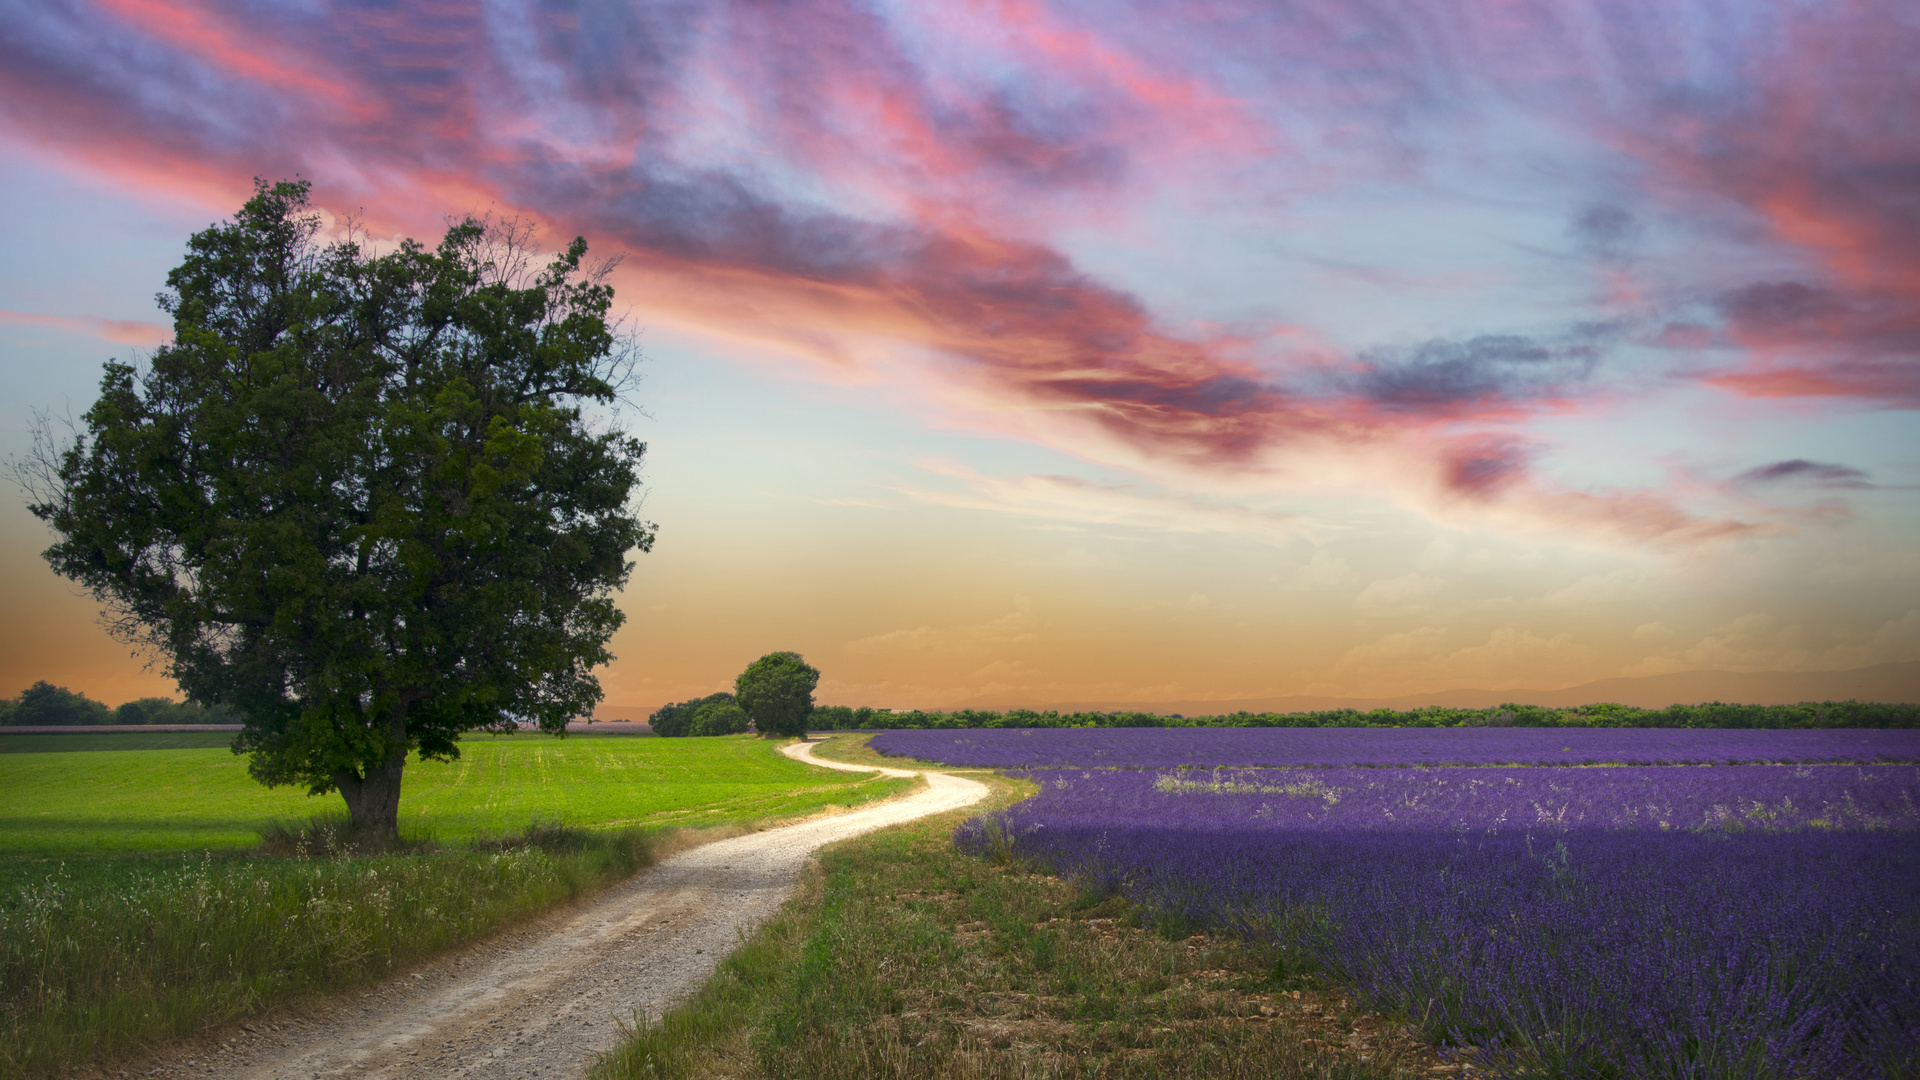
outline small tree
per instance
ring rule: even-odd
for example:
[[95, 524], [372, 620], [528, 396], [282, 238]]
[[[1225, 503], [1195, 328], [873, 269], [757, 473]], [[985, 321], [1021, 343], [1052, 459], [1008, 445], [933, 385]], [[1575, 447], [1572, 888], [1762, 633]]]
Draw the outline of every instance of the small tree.
[[718, 692], [707, 696], [662, 706], [649, 716], [648, 721], [653, 734], [664, 737], [681, 737], [695, 734], [693, 727], [697, 712], [704, 706], [716, 703], [734, 704], [735, 698], [731, 692]]
[[749, 666], [736, 680], [736, 695], [739, 703], [753, 722], [759, 734], [766, 736], [804, 736], [813, 706], [812, 695], [820, 677], [820, 671], [806, 664], [799, 654], [792, 652], [776, 652], [764, 656]]
[[699, 707], [695, 714], [690, 733], [697, 736], [715, 736], [745, 733], [749, 728], [749, 720], [745, 711], [731, 701], [709, 703]]
[[541, 268], [531, 259], [526, 228], [460, 220], [432, 251], [410, 240], [380, 257], [349, 238], [322, 246], [306, 182], [259, 183], [235, 219], [194, 235], [159, 301], [174, 318], [174, 342], [157, 350], [147, 371], [111, 362], [76, 442], [63, 449], [44, 441], [28, 471], [34, 511], [61, 536], [45, 554], [55, 570], [84, 584], [107, 606], [118, 634], [151, 645], [192, 702], [232, 707], [246, 725], [235, 743], [259, 781], [342, 793], [355, 827], [394, 833], [405, 758], [455, 759], [460, 733], [531, 719], [555, 734], [602, 696], [591, 669], [611, 659], [605, 644], [623, 620], [611, 597], [632, 570], [626, 553], [650, 548], [654, 531], [630, 512], [644, 444], [588, 425], [582, 404], [614, 402], [631, 354], [607, 321], [613, 290], [583, 265], [583, 239]]

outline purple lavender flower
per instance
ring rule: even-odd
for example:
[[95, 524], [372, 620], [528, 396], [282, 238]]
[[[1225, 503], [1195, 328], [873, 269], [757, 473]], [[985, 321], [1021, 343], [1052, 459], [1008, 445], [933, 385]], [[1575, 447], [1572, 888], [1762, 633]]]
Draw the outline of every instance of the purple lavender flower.
[[[1436, 1037], [1489, 1047], [1515, 1071], [1533, 1062], [1572, 1076], [1773, 1077], [1909, 1076], [1920, 1040], [1920, 766], [1880, 765], [1639, 768], [1028, 770], [1042, 793], [997, 817], [1018, 852], [1096, 889], [1123, 889], [1153, 918], [1179, 926], [1213, 927], [1267, 941], [1344, 979], [1370, 1006], [1406, 1012]], [[980, 846], [989, 823], [975, 819], [955, 835], [962, 847]]]

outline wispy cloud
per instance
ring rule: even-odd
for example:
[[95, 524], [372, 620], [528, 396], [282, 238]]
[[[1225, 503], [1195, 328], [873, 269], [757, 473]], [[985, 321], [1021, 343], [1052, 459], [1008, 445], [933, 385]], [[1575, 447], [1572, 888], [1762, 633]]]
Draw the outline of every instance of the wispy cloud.
[[1393, 633], [1346, 651], [1335, 664], [1336, 669], [1371, 676], [1382, 687], [1444, 683], [1455, 687], [1490, 686], [1509, 678], [1515, 670], [1531, 670], [1536, 677], [1580, 670], [1593, 656], [1591, 649], [1567, 633], [1543, 634], [1521, 627], [1503, 627], [1490, 632], [1484, 642], [1456, 647], [1449, 642], [1454, 635], [1442, 627], [1424, 626], [1414, 630]]
[[[1825, 626], [1780, 617], [1768, 612], [1752, 612], [1715, 627], [1689, 645], [1664, 647], [1623, 671], [1625, 675], [1641, 675], [1690, 670], [1777, 671], [1808, 671], [1841, 670], [1873, 664], [1911, 660], [1920, 650], [1920, 609], [1913, 609], [1877, 625]], [[1652, 640], [1670, 639], [1669, 634]]]
[[896, 656], [918, 654], [965, 657], [987, 655], [1038, 641], [1037, 620], [1030, 600], [1018, 597], [1013, 611], [1003, 616], [978, 623], [940, 626], [926, 625], [889, 631], [849, 641], [842, 646], [846, 652], [856, 655]]
[[172, 341], [172, 327], [136, 320], [114, 320], [91, 316], [74, 317], [22, 312], [0, 309], [0, 325], [42, 326], [83, 333], [119, 344], [153, 347]]
[[[1552, 417], [1607, 406], [1649, 379], [1676, 378], [1741, 398], [1905, 409], [1920, 405], [1920, 229], [1912, 213], [1916, 25], [1884, 8], [1751, 4], [1736, 17], [1699, 4], [1444, 3], [1393, 13], [1331, 2], [1213, 4], [1205, 19], [1145, 8], [1118, 19], [1069, 2], [971, 3], [885, 11], [845, 0], [561, 6], [277, 7], [208, 0], [51, 0], [15, 11], [0, 46], [0, 108], [11, 133], [138, 187], [181, 188], [231, 206], [254, 174], [315, 176], [323, 202], [366, 209], [376, 229], [431, 230], [444, 210], [501, 206], [631, 253], [621, 283], [646, 316], [844, 366], [909, 356], [935, 385], [961, 387], [1061, 446], [1153, 476], [1232, 470], [1289, 492], [1336, 460], [1357, 488], [1426, 513], [1631, 544], [1686, 545], [1766, 531], [1692, 504], [1685, 490], [1623, 490], [1539, 472]], [[1078, 252], [1070, 237], [1090, 231], [1124, 240], [1169, 215], [1223, 212], [1288, 233], [1303, 201], [1360, 189], [1442, 193], [1444, 164], [1499, 153], [1523, 130], [1553, 161], [1522, 173], [1603, 177], [1563, 207], [1565, 259], [1596, 269], [1592, 301], [1400, 339], [1361, 325], [1324, 325], [1310, 305], [1251, 286], [1238, 323], [1210, 323]], [[1283, 535], [1298, 527], [1281, 516], [1052, 478], [968, 478], [959, 491], [911, 493], [1036, 516], [1118, 524], [1183, 519], [1202, 529]], [[1752, 256], [1641, 274], [1639, 252], [1678, 231]], [[1382, 268], [1382, 279], [1415, 296], [1454, 298], [1478, 272]], [[146, 331], [100, 320], [91, 332], [127, 341]]]
[[959, 488], [904, 486], [895, 490], [922, 504], [991, 511], [1060, 522], [1142, 529], [1172, 533], [1211, 533], [1253, 537], [1278, 543], [1314, 530], [1312, 522], [1294, 515], [1258, 510], [1241, 505], [1153, 493], [1127, 486], [1095, 484], [1075, 477], [1036, 475], [993, 477], [951, 462], [922, 462], [923, 470], [957, 481]]
[[1749, 485], [1802, 484], [1815, 487], [1851, 490], [1867, 489], [1873, 487], [1864, 471], [1841, 465], [1811, 461], [1804, 459], [1791, 459], [1756, 467], [1739, 474], [1734, 483]]
[[1391, 578], [1376, 580], [1363, 588], [1354, 600], [1361, 607], [1389, 608], [1396, 607], [1431, 596], [1443, 590], [1446, 584], [1444, 578], [1415, 572]]

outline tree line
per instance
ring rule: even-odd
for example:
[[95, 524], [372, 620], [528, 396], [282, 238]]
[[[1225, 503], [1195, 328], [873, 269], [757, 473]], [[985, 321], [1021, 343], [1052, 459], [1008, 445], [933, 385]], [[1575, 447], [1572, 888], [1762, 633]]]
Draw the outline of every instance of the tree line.
[[813, 709], [808, 726], [813, 730], [1129, 727], [1589, 727], [1798, 729], [1809, 728], [1920, 729], [1920, 705], [1848, 701], [1761, 705], [1714, 702], [1649, 709], [1611, 703], [1555, 708], [1512, 703], [1477, 709], [1438, 706], [1404, 711], [1343, 709], [1292, 713], [1246, 712], [1207, 716], [1134, 712], [1072, 712], [1013, 710], [894, 711], [864, 707], [820, 706]]
[[752, 730], [764, 736], [804, 736], [813, 724], [816, 708], [811, 697], [821, 674], [797, 653], [787, 651], [767, 654], [754, 662], [736, 678], [734, 693], [721, 692], [661, 707], [648, 717], [653, 733], [667, 737], [712, 736], [743, 733]]
[[239, 718], [225, 708], [180, 703], [164, 697], [147, 697], [123, 703], [116, 708], [42, 679], [12, 698], [0, 700], [0, 726], [171, 725], [240, 723]]

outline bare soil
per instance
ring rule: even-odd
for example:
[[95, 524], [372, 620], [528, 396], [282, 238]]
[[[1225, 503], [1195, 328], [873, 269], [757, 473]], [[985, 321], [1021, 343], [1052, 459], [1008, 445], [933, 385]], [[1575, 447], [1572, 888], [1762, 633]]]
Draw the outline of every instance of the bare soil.
[[[781, 906], [816, 848], [875, 829], [973, 804], [988, 794], [984, 785], [959, 777], [926, 772], [927, 787], [887, 803], [710, 843], [676, 854], [578, 906], [437, 959], [351, 998], [335, 1000], [296, 1016], [288, 1011], [250, 1022], [217, 1039], [192, 1046], [174, 1046], [119, 1076], [211, 1077], [217, 1080], [310, 1080], [323, 1077], [471, 1077], [486, 1080], [575, 1078], [618, 1041], [622, 1028], [658, 1015], [710, 978], [720, 960]], [[823, 767], [862, 772], [874, 769], [814, 758], [808, 742], [785, 747], [787, 754]], [[880, 769], [889, 775], [912, 776], [911, 770]]]

